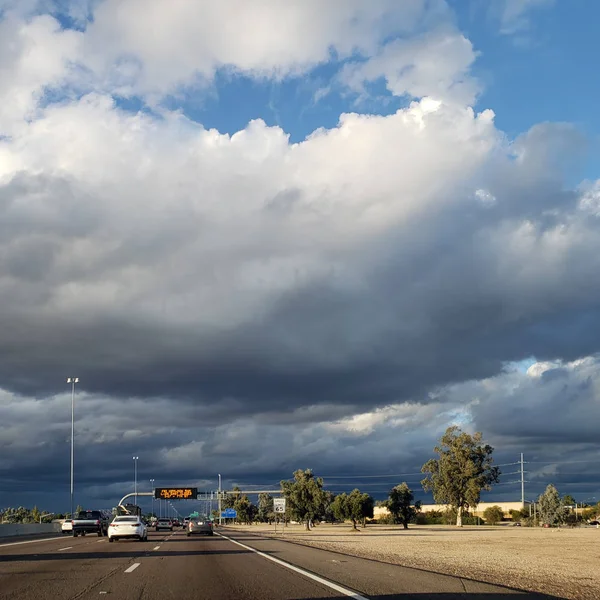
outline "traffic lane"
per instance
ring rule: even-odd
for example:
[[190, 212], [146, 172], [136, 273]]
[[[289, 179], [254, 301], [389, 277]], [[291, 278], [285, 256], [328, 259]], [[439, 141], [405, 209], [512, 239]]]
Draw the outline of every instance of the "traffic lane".
[[100, 594], [109, 596], [113, 600], [128, 600], [132, 598], [142, 598], [146, 600], [163, 600], [170, 597], [179, 600], [197, 600], [203, 598], [214, 600], [283, 600], [339, 598], [340, 594], [308, 578], [281, 567], [248, 550], [242, 548], [219, 536], [198, 536], [186, 537], [185, 532], [178, 532], [171, 539], [159, 544], [160, 548], [137, 561], [138, 566], [126, 573], [124, 569], [103, 581], [101, 585], [81, 596], [80, 600], [96, 600]]
[[160, 543], [166, 536], [162, 535], [155, 535], [147, 542], [125, 541], [109, 545], [107, 537], [88, 536], [62, 539], [60, 544], [54, 544], [50, 542], [46, 544], [16, 545], [12, 548], [2, 548], [0, 554], [0, 597], [4, 600], [57, 600], [74, 598], [99, 584], [114, 573], [125, 568], [136, 560], [147, 554], [156, 543]]
[[325, 578], [357, 591], [371, 598], [394, 598], [427, 600], [433, 598], [467, 597], [471, 600], [522, 599], [535, 600], [558, 598], [545, 595], [537, 594], [453, 576], [366, 559], [274, 539], [270, 537], [223, 528], [218, 533], [243, 544], [319, 575]]

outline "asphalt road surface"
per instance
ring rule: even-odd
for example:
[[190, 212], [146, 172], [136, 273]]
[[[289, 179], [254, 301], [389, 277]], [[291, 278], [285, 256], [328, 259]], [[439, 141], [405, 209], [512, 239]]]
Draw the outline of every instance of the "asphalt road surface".
[[91, 535], [5, 543], [0, 540], [0, 600], [102, 600], [189, 600], [292, 600], [313, 599], [440, 600], [509, 600], [543, 598], [487, 584], [348, 556], [221, 528], [213, 537], [203, 536], [187, 538], [184, 531], [161, 533], [150, 532], [148, 542], [125, 540], [109, 544], [107, 539]]

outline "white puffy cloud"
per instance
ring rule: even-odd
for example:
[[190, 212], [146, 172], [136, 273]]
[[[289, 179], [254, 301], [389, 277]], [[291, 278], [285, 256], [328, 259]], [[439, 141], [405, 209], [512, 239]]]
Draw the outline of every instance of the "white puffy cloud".
[[440, 100], [457, 102], [462, 105], [469, 105], [473, 103], [479, 90], [477, 82], [470, 76], [469, 71], [476, 57], [471, 42], [458, 32], [446, 27], [412, 38], [395, 40], [387, 44], [375, 55], [362, 62], [352, 62], [345, 65], [340, 74], [340, 82], [359, 94], [365, 94], [365, 84], [384, 77], [388, 89], [394, 96], [429, 97]]
[[85, 61], [109, 86], [116, 86], [124, 93], [159, 94], [174, 92], [179, 86], [192, 85], [203, 79], [211, 79], [217, 69], [225, 67], [255, 77], [282, 77], [301, 74], [319, 64], [328, 62], [333, 55], [340, 59], [356, 52], [372, 54], [385, 37], [398, 31], [412, 31], [430, 8], [424, 0], [399, 3], [389, 0], [376, 0], [367, 4], [358, 0], [335, 0], [324, 3], [314, 0], [295, 2], [229, 0], [217, 3], [206, 1], [190, 3], [185, 0], [176, 0], [167, 4], [159, 0], [107, 0], [95, 9], [94, 21], [87, 29]]
[[50, 15], [41, 15], [25, 21], [10, 12], [4, 19], [0, 19], [0, 136], [12, 134], [17, 123], [27, 118], [33, 118], [36, 109], [44, 94], [62, 83], [69, 74], [69, 61], [77, 58], [81, 34], [70, 30], [62, 30], [58, 22]]

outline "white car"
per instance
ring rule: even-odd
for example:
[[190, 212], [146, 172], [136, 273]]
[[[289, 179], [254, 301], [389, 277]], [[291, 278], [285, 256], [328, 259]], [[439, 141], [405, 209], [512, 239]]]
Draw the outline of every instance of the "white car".
[[112, 542], [119, 539], [134, 538], [143, 541], [147, 541], [147, 527], [138, 516], [116, 516], [109, 526], [108, 531], [108, 541]]
[[73, 521], [69, 519], [65, 519], [67, 520], [64, 520], [61, 526], [61, 532], [64, 534], [68, 533], [71, 534], [73, 529], [72, 522]]

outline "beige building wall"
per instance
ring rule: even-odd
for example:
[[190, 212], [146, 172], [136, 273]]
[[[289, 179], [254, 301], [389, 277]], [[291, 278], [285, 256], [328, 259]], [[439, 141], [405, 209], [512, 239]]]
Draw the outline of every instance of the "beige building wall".
[[[510, 510], [521, 510], [524, 505], [520, 502], [482, 502], [477, 506], [475, 510], [470, 511], [473, 515], [482, 517], [486, 508], [493, 506], [498, 506], [503, 510], [505, 518], [510, 518]], [[444, 511], [448, 508], [446, 505], [432, 504], [424, 504], [421, 508], [422, 513], [433, 511]], [[374, 518], [377, 519], [390, 513], [386, 507], [374, 507]]]

